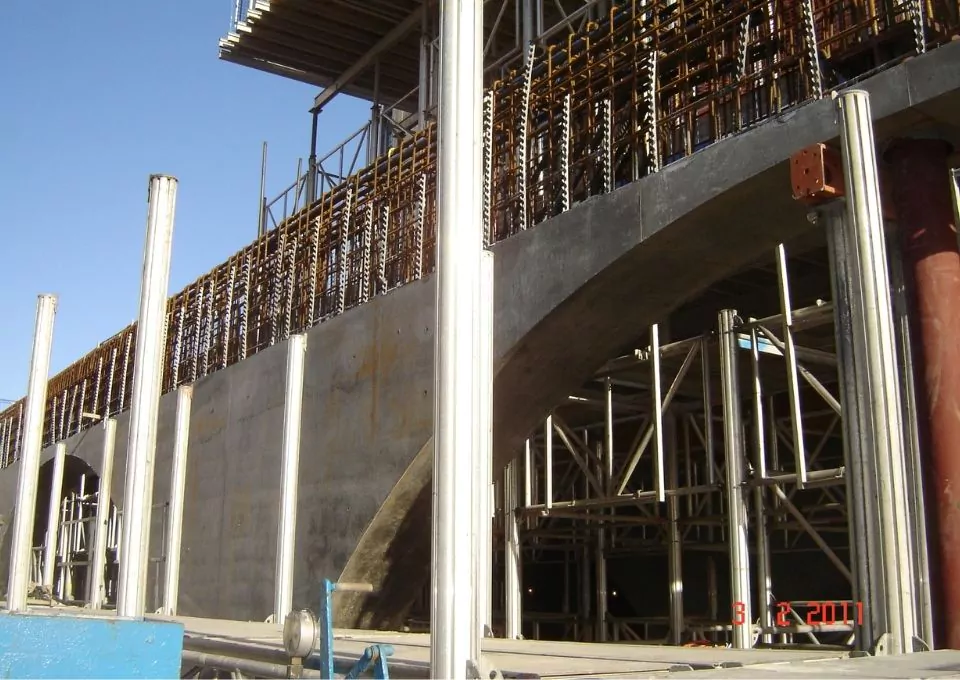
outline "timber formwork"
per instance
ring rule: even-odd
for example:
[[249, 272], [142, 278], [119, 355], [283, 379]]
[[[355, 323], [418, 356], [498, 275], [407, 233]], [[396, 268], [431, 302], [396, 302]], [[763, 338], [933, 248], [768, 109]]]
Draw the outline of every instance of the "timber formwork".
[[[733, 2], [633, 0], [614, 4], [605, 19], [548, 46], [530, 44], [530, 58], [490, 85], [485, 95], [484, 206], [488, 242], [499, 241], [570, 208], [573, 204], [638, 179], [727, 136], [952, 38], [960, 28], [957, 3], [949, 0], [905, 1], [794, 0]], [[398, 142], [390, 151], [172, 297], [168, 303], [163, 392], [227, 366], [378, 295], [428, 274], [434, 267], [436, 163], [436, 134], [432, 124]], [[51, 379], [42, 444], [49, 445], [129, 406], [136, 328], [134, 323]], [[22, 399], [0, 413], [0, 468], [17, 460], [22, 442]]]

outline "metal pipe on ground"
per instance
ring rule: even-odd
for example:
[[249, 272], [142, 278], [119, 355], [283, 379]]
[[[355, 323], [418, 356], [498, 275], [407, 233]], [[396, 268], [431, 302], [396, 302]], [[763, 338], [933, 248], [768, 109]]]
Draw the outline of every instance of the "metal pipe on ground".
[[28, 584], [29, 583], [38, 481], [53, 329], [57, 303], [55, 295], [40, 295], [38, 299], [34, 339], [23, 418], [21, 428], [23, 435], [20, 458], [20, 467], [13, 523], [7, 593], [7, 608], [11, 611], [22, 611], [26, 609]]
[[[188, 650], [184, 650], [182, 654], [183, 666], [188, 667], [196, 667], [228, 671], [237, 671], [261, 678], [288, 678], [288, 666], [280, 664], [218, 654], [212, 654]], [[324, 674], [318, 671], [303, 668], [300, 677], [307, 678], [323, 678]]]
[[171, 176], [152, 175], [149, 184], [147, 228], [141, 285], [133, 384], [133, 396], [129, 419], [129, 428], [120, 567], [119, 571], [117, 612], [119, 616], [142, 618], [145, 612], [149, 549], [150, 520], [152, 511], [154, 471], [156, 454], [157, 424], [165, 342], [165, 319], [177, 185], [177, 180]]

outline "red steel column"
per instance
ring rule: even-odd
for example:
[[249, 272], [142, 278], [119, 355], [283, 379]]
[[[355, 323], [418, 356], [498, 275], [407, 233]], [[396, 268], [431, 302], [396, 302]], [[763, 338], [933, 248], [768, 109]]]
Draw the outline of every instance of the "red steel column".
[[960, 255], [949, 174], [948, 157], [952, 149], [946, 142], [935, 139], [903, 139], [894, 143], [887, 155], [893, 170], [893, 186], [901, 235], [904, 266], [912, 279], [915, 323], [920, 343], [918, 364], [922, 372], [922, 394], [925, 402], [919, 425], [926, 438], [932, 470], [927, 479], [933, 484], [938, 512], [939, 537], [932, 544], [939, 544], [940, 610], [945, 636], [938, 646], [960, 649]]

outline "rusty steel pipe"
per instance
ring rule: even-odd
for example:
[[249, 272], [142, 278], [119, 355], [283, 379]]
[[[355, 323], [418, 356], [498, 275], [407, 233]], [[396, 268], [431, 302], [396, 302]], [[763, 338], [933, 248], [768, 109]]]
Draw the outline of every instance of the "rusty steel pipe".
[[960, 649], [960, 453], [957, 449], [960, 435], [960, 261], [948, 162], [951, 147], [945, 142], [934, 138], [897, 140], [886, 155], [893, 168], [895, 196], [905, 266], [910, 276], [914, 308], [912, 316], [919, 342], [919, 360], [922, 409], [918, 417], [922, 435], [925, 439], [931, 473], [926, 477], [933, 485], [933, 498], [936, 502], [939, 532], [940, 613], [944, 635], [938, 646]]

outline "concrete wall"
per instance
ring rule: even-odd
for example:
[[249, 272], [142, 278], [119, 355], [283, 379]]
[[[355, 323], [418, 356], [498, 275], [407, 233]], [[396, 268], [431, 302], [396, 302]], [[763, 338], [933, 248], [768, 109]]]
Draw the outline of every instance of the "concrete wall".
[[[775, 246], [817, 227], [807, 221], [807, 208], [792, 198], [789, 158], [809, 144], [834, 141], [839, 134], [836, 104], [829, 97], [790, 110], [747, 131], [706, 148], [632, 184], [585, 203], [496, 245], [495, 344], [497, 367], [494, 394], [494, 471], [521, 452], [524, 438], [572, 390], [580, 386], [608, 359], [630, 350], [638, 335], [716, 282], [763, 256], [770, 257]], [[429, 577], [431, 445], [427, 443], [377, 515], [345, 569], [345, 580], [373, 582], [380, 590], [375, 596], [344, 596], [338, 612], [341, 624], [393, 628], [401, 621], [417, 590]], [[933, 125], [949, 135], [960, 122], [960, 43], [952, 43], [869, 78], [861, 86], [870, 93], [877, 142]]]
[[[415, 282], [312, 329], [308, 335], [304, 397], [294, 605], [316, 607], [321, 578], [337, 578], [368, 523], [432, 430], [433, 286]], [[190, 430], [179, 608], [181, 614], [262, 620], [272, 612], [274, 573], [279, 501], [280, 459], [287, 343], [281, 343], [229, 368], [208, 376], [196, 382]], [[161, 399], [154, 493], [155, 504], [168, 501], [176, 398], [172, 392]], [[94, 427], [67, 441], [68, 454], [79, 458], [100, 472], [103, 428]], [[111, 497], [118, 506], [123, 504], [128, 414], [118, 416], [118, 437]], [[12, 515], [19, 465], [0, 471], [0, 512], [6, 520]], [[161, 555], [161, 510], [154, 510], [151, 555]], [[6, 536], [0, 567], [5, 587], [10, 539]], [[155, 588], [152, 567], [147, 601], [154, 607]], [[52, 446], [42, 453], [45, 464], [54, 456]]]

